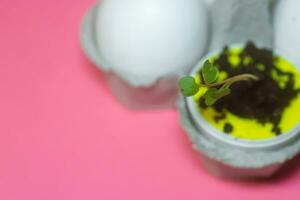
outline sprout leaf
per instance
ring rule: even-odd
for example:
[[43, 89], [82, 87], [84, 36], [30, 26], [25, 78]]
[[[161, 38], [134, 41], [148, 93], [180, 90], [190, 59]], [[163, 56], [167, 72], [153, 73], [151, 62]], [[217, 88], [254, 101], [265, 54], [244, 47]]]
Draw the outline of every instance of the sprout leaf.
[[219, 72], [218, 68], [212, 64], [208, 59], [204, 64], [202, 70], [202, 75], [204, 79], [204, 81], [206, 84], [210, 84], [216, 82], [218, 78]]
[[192, 96], [196, 94], [199, 90], [199, 86], [196, 82], [194, 78], [191, 76], [186, 76], [184, 77], [179, 80], [179, 84], [181, 91], [183, 95], [189, 97], [187, 96]]

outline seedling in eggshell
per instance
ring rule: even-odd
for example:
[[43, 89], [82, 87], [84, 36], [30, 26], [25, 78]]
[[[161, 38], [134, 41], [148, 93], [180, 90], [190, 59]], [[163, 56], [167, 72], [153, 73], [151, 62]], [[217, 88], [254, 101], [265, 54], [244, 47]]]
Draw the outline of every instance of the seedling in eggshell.
[[219, 69], [208, 60], [206, 60], [201, 70], [201, 74], [203, 78], [204, 83], [197, 83], [194, 77], [190, 76], [184, 76], [179, 80], [179, 84], [182, 94], [187, 97], [193, 96], [198, 93], [200, 88], [203, 87], [208, 88], [203, 97], [205, 101], [206, 105], [210, 106], [214, 104], [218, 100], [223, 97], [231, 93], [230, 87], [233, 84], [240, 81], [247, 81], [252, 80], [256, 81], [260, 79], [256, 76], [251, 74], [242, 74], [231, 77], [222, 81], [218, 81], [219, 77]]

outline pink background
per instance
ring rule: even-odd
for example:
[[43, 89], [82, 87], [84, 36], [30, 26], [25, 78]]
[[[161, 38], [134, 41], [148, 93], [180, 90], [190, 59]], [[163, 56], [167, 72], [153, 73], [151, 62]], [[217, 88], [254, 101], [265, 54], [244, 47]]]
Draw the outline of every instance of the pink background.
[[79, 29], [81, 18], [95, 0], [0, 0], [0, 200], [7, 200], [97, 200], [128, 199], [132, 200], [187, 199], [279, 199], [299, 199], [300, 191], [300, 169], [297, 162], [293, 163], [282, 173], [272, 180], [257, 182], [240, 182], [220, 180], [208, 174], [202, 167], [186, 136], [178, 124], [178, 116], [174, 110], [160, 111], [134, 112], [126, 110], [115, 101], [103, 79], [103, 75], [87, 60], [80, 49], [79, 40]]

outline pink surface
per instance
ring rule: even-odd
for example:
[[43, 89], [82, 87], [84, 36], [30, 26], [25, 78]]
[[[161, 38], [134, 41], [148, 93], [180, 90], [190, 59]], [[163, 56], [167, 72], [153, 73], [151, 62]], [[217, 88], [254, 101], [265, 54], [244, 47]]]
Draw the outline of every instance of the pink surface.
[[0, 0], [0, 200], [100, 200], [125, 199], [136, 200], [229, 199], [299, 199], [300, 191], [300, 170], [295, 163], [287, 169], [290, 173], [283, 173], [273, 180], [261, 182], [239, 182], [220, 180], [210, 175], [203, 170], [195, 152], [191, 148], [186, 136], [177, 123], [178, 117], [175, 111], [163, 111], [131, 112], [121, 107], [111, 95], [103, 79], [103, 74], [87, 61], [80, 49], [78, 37], [78, 32], [81, 19], [85, 12], [95, 2], [91, 0], [62, 0], [58, 1], [48, 0]]

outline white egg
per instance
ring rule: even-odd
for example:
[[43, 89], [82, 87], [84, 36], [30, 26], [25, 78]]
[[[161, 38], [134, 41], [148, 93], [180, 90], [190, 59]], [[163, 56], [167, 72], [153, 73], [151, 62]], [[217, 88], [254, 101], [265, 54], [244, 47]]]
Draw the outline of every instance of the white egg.
[[158, 78], [172, 74], [179, 74], [193, 67], [201, 57], [205, 51], [208, 31], [207, 12], [204, 3], [200, 0], [102, 0], [97, 11], [96, 22], [96, 39], [101, 56], [117, 74], [134, 85], [148, 85], [154, 83]]
[[275, 34], [275, 48], [276, 52], [277, 52], [291, 61], [295, 64], [300, 67], [300, 0], [281, 0], [276, 7], [275, 12], [274, 20]]

